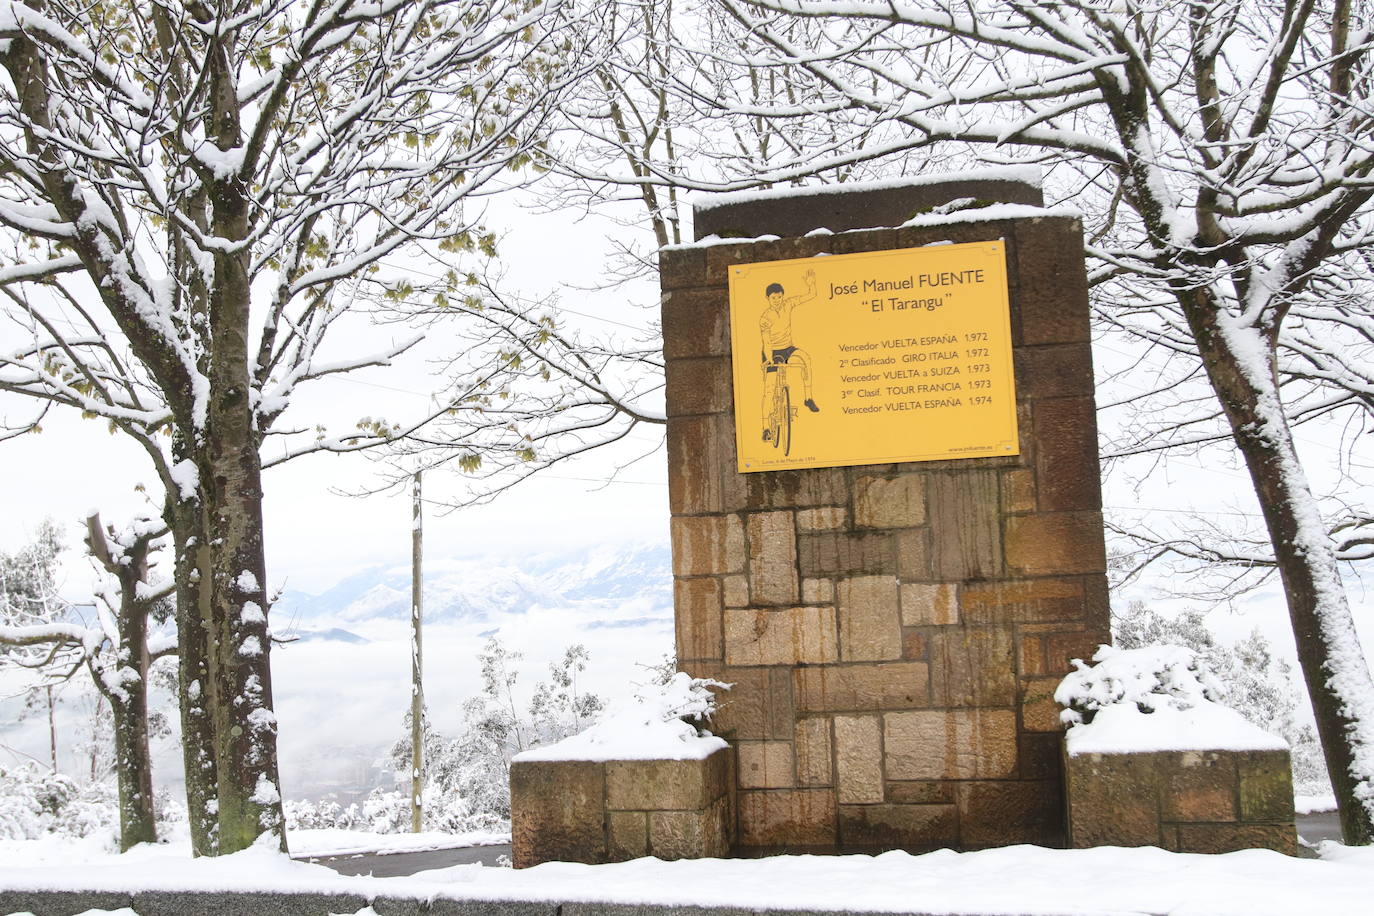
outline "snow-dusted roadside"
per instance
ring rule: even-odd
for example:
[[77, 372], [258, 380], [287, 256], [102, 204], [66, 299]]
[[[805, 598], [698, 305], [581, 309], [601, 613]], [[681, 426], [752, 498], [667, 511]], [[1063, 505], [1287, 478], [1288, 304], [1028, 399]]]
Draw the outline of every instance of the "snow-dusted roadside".
[[551, 863], [520, 871], [476, 865], [453, 866], [403, 878], [348, 877], [259, 848], [217, 859], [192, 860], [170, 847], [150, 847], [82, 862], [77, 868], [48, 859], [21, 867], [0, 849], [0, 889], [89, 889], [129, 893], [152, 890], [249, 891], [352, 893], [368, 899], [441, 897], [473, 901], [594, 902], [888, 913], [1087, 916], [1091, 914], [1167, 914], [1177, 916], [1366, 912], [1374, 894], [1374, 850], [1322, 843], [1317, 860], [1295, 859], [1264, 850], [1213, 856], [1173, 854], [1155, 848], [1058, 850], [1021, 846], [967, 853], [943, 851], [917, 856], [895, 851], [876, 856], [783, 856], [763, 859], [662, 862], [653, 858], [602, 866]]

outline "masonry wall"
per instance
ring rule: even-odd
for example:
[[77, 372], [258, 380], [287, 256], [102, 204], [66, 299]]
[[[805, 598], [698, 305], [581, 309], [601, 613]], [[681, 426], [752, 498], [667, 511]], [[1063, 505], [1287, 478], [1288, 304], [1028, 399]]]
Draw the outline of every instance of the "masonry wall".
[[[1063, 782], [1054, 687], [1073, 657], [1088, 657], [1109, 633], [1087, 298], [1080, 225], [1071, 218], [1049, 216], [668, 249], [660, 253], [678, 657], [684, 671], [733, 683], [713, 728], [737, 747], [738, 847], [971, 848], [1012, 843], [1064, 843]], [[746, 474], [736, 473], [726, 270], [735, 263], [1000, 239], [1006, 240], [1020, 440], [1019, 456]]]

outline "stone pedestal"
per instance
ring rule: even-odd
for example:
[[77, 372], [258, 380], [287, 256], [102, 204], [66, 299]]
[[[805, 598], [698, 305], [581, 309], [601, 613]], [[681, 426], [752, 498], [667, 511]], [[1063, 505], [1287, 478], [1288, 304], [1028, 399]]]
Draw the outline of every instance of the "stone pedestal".
[[1219, 853], [1251, 848], [1267, 848], [1290, 855], [1296, 854], [1297, 846], [1289, 755], [1288, 751], [1173, 751], [1165, 752], [1113, 754], [1085, 754], [1065, 757], [1069, 842], [1072, 847], [1113, 846], [1156, 846], [1176, 852]]
[[730, 848], [734, 815], [732, 803], [733, 751], [725, 747], [700, 760], [516, 761], [510, 767], [513, 863], [518, 869], [550, 861], [565, 861], [595, 864], [652, 856], [667, 860], [724, 856]]
[[[715, 208], [709, 224], [755, 235], [787, 231], [803, 237], [678, 247], [660, 252], [678, 659], [683, 671], [734, 683], [711, 727], [738, 749], [738, 842], [742, 850], [819, 847], [862, 850], [1064, 843], [1063, 792], [1055, 686], [1074, 657], [1086, 657], [1110, 638], [1087, 293], [1079, 222], [1024, 206], [989, 219], [974, 212], [918, 225], [805, 235], [808, 196], [792, 196], [770, 208], [752, 204], [736, 215]], [[726, 271], [734, 264], [998, 239], [1006, 242], [1020, 454], [1016, 456], [739, 474], [736, 465]], [[899, 188], [874, 196], [894, 225], [908, 218]], [[978, 196], [953, 185], [936, 194], [923, 183], [920, 203]]]

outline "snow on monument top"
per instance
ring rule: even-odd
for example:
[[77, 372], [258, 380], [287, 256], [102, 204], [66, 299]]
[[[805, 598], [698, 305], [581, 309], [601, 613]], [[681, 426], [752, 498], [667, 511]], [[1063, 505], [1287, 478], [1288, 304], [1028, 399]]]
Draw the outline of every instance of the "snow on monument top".
[[1076, 670], [1066, 677], [1055, 692], [1055, 700], [1066, 708], [1060, 717], [1069, 726], [1065, 743], [1070, 756], [1101, 753], [1142, 753], [1160, 751], [1285, 750], [1287, 742], [1260, 729], [1220, 702], [1226, 691], [1191, 650], [1177, 646], [1153, 646], [1125, 651], [1102, 645], [1092, 658], [1096, 664], [1090, 667], [1075, 658]]

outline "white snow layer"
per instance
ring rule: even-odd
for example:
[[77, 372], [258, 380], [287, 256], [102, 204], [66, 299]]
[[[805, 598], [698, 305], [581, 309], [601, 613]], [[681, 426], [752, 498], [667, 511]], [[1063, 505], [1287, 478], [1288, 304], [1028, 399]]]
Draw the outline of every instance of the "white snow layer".
[[1068, 726], [1066, 749], [1069, 754], [1210, 750], [1284, 750], [1288, 744], [1245, 720], [1240, 714], [1218, 702], [1225, 691], [1192, 650], [1178, 646], [1150, 646], [1124, 651], [1103, 644], [1093, 656], [1093, 667], [1074, 658], [1075, 670], [1065, 677], [1055, 692], [1055, 701], [1068, 708], [1060, 715]]
[[714, 705], [709, 686], [725, 686], [712, 681], [693, 678], [678, 671], [666, 685], [643, 685], [611, 704], [591, 727], [560, 742], [522, 752], [514, 757], [514, 761], [578, 761], [700, 759], [728, 745], [723, 739], [699, 730], [680, 717], [687, 716], [709, 716]]
[[788, 197], [833, 194], [848, 194], [876, 190], [892, 190], [910, 187], [955, 182], [998, 181], [1019, 181], [1039, 187], [1042, 183], [1040, 167], [1032, 165], [991, 167], [947, 173], [861, 182], [848, 182], [837, 184], [793, 187], [692, 195], [691, 204], [695, 211], [703, 211], [761, 200], [779, 199]]
[[1266, 733], [1230, 708], [1208, 702], [1185, 710], [1164, 706], [1148, 714], [1134, 706], [1114, 705], [1098, 712], [1091, 723], [1075, 725], [1067, 731], [1066, 746], [1069, 755], [1163, 751], [1246, 750], [1285, 750], [1289, 747], [1283, 739]]
[[1055, 850], [1023, 845], [961, 854], [947, 850], [916, 856], [897, 851], [874, 856], [782, 856], [762, 859], [662, 861], [650, 858], [602, 866], [550, 863], [520, 871], [465, 864], [398, 878], [345, 877], [321, 866], [297, 862], [264, 847], [224, 857], [191, 859], [185, 847], [146, 846], [74, 867], [55, 858], [38, 867], [15, 866], [14, 843], [0, 844], [0, 887], [19, 889], [82, 889], [133, 892], [149, 890], [352, 892], [369, 898], [449, 899], [494, 902], [537, 901], [850, 911], [1031, 916], [1147, 913], [1159, 916], [1260, 916], [1315, 912], [1337, 914], [1365, 913], [1374, 897], [1374, 848], [1348, 848], [1330, 842], [1318, 845], [1320, 860], [1299, 859], [1260, 849], [1213, 856], [1172, 853], [1150, 847]]

